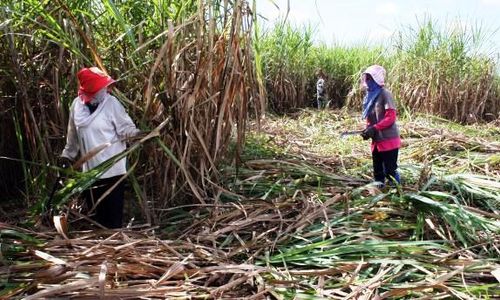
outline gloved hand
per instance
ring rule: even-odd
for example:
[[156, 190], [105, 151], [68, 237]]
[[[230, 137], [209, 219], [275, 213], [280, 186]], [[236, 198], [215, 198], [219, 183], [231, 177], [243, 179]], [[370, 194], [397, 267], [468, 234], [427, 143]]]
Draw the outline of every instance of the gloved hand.
[[370, 138], [374, 138], [377, 130], [376, 129], [374, 126], [368, 126], [361, 134], [361, 135], [365, 141], [366, 140]]
[[61, 157], [58, 158], [57, 164], [60, 168], [65, 169], [71, 168], [73, 164], [73, 162], [70, 158], [61, 156]]
[[138, 134], [137, 133], [136, 137], [141, 138], [142, 138], [148, 135], [151, 131], [149, 130], [140, 130]]
[[130, 143], [135, 142], [143, 138], [148, 135], [151, 131], [147, 131], [139, 130], [138, 131], [133, 134], [134, 135], [127, 136], [125, 140]]

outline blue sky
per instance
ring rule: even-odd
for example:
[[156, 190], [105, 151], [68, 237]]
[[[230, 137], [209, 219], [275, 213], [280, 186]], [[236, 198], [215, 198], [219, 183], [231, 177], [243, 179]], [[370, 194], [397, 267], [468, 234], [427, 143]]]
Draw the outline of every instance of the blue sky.
[[257, 0], [257, 12], [271, 23], [279, 17], [285, 15], [288, 1], [290, 2], [290, 11], [287, 19], [296, 24], [311, 24], [316, 30], [316, 40], [329, 44], [337, 42], [348, 45], [359, 43], [385, 43], [396, 30], [409, 26], [415, 27], [417, 23], [427, 17], [437, 20], [440, 25], [449, 27], [480, 26], [484, 32], [485, 38], [483, 49], [490, 54], [497, 55], [500, 51], [500, 0], [396, 0], [390, 1], [346, 0]]

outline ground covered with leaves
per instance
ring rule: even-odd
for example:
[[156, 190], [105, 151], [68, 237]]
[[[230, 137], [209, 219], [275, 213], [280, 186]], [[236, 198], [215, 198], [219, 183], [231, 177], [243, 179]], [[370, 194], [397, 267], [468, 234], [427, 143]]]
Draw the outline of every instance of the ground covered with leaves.
[[0, 297], [33, 299], [63, 297], [71, 298], [168, 299], [224, 298], [229, 299], [447, 299], [495, 299], [500, 297], [500, 219], [500, 132], [498, 123], [464, 126], [430, 116], [415, 116], [400, 122], [404, 145], [400, 153], [400, 169], [404, 181], [402, 186], [379, 188], [370, 183], [371, 161], [368, 142], [356, 136], [340, 139], [340, 132], [363, 128], [360, 119], [343, 111], [305, 111], [286, 117], [267, 116], [260, 124], [260, 129], [254, 123], [248, 134], [241, 165], [237, 168], [229, 164], [220, 168], [220, 193], [204, 203], [170, 208], [163, 212], [162, 224], [153, 227], [137, 226], [118, 231], [75, 231], [70, 225], [68, 229], [41, 231], [0, 222], [1, 261], [0, 274]]

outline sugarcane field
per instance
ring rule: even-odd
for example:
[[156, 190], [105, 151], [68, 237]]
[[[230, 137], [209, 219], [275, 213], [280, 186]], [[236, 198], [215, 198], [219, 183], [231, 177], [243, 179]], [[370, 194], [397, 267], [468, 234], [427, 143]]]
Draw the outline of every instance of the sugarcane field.
[[[499, 1], [433, 1], [433, 15], [416, 20], [405, 7], [426, 1], [392, 1], [200, 0], [0, 0], [0, 299], [263, 299], [267, 300], [324, 299], [500, 299], [500, 45], [499, 30], [488, 31], [479, 20], [446, 21], [437, 17], [474, 3], [475, 11], [498, 22]], [[390, 18], [404, 21], [388, 36], [358, 34], [353, 30], [386, 28]], [[325, 40], [325, 36], [357, 38], [362, 43]], [[310, 9], [316, 23], [299, 23]], [[377, 22], [359, 21], [356, 14]]]

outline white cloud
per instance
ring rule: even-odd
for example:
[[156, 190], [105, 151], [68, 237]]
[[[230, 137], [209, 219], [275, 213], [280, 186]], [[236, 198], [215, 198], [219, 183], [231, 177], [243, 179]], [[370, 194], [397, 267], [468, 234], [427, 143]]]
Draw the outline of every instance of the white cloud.
[[500, 6], [500, 0], [481, 0], [481, 4], [486, 5]]
[[258, 1], [257, 7], [257, 11], [259, 15], [265, 18], [266, 20], [271, 22], [284, 19], [286, 15], [288, 21], [297, 24], [307, 23], [315, 20], [319, 20], [319, 16], [317, 15], [316, 11], [307, 10], [303, 9], [304, 4], [300, 2], [291, 2], [290, 4], [289, 11], [287, 11], [288, 8], [287, 1], [282, 0], [280, 1], [275, 1], [276, 5], [273, 4], [274, 2], [267, 0]]
[[292, 11], [290, 11], [289, 14], [288, 18], [298, 23], [307, 22], [309, 21], [310, 16], [303, 12], [296, 10]]
[[[398, 13], [398, 6], [393, 2], [384, 2], [376, 7], [375, 11], [377, 14], [384, 15], [393, 15]], [[490, 0], [492, 1], [494, 0]]]
[[394, 33], [395, 32], [388, 29], [379, 27], [379, 28], [373, 31], [370, 31], [369, 36], [368, 35], [369, 40], [375, 42], [379, 42], [387, 39], [391, 37]]

